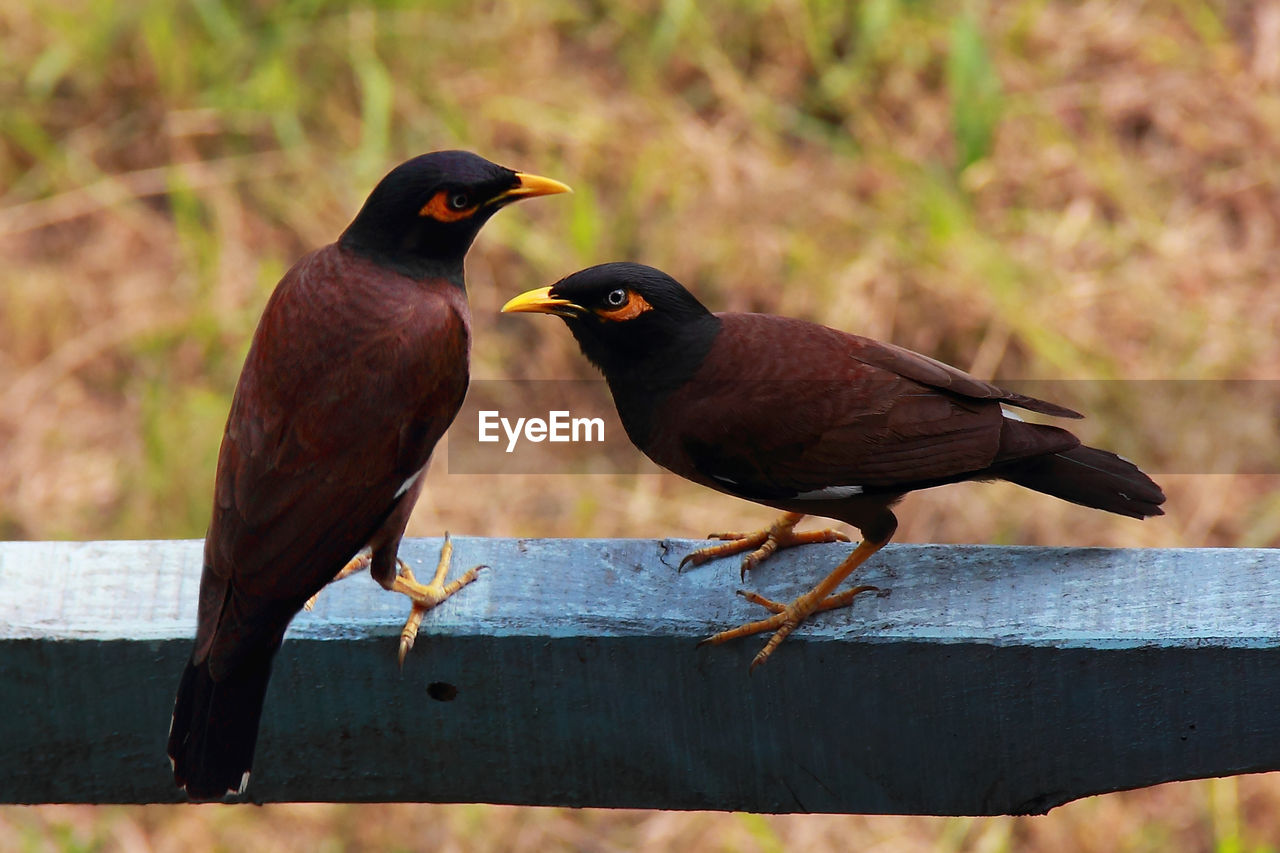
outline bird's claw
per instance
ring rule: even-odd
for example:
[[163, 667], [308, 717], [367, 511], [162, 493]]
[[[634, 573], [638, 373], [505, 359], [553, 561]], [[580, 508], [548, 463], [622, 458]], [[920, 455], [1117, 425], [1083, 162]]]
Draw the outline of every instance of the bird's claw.
[[[334, 583], [343, 579], [350, 575], [368, 568], [371, 562], [371, 554], [367, 552], [362, 552], [351, 559], [328, 583]], [[318, 599], [320, 591], [316, 591], [304, 604], [304, 610], [312, 611]]]
[[448, 572], [453, 551], [450, 535], [446, 532], [437, 566], [432, 581], [425, 585], [418, 582], [408, 564], [398, 559], [398, 573], [393, 584], [393, 590], [408, 596], [414, 604], [401, 632], [398, 657], [401, 666], [414, 644], [425, 614], [477, 578], [480, 570], [489, 566], [481, 565], [470, 568], [459, 578], [447, 584], [443, 582]]
[[877, 586], [861, 585], [820, 600], [810, 591], [785, 604], [772, 600], [752, 591], [740, 589], [737, 593], [749, 601], [773, 612], [772, 616], [717, 633], [700, 641], [698, 646], [719, 644], [742, 637], [772, 630], [774, 633], [749, 666], [751, 671], [766, 662], [776, 648], [803, 622], [811, 615], [850, 605], [856, 596], [864, 592], [877, 591]]
[[724, 540], [722, 544], [703, 547], [688, 554], [682, 559], [679, 567], [682, 571], [686, 564], [691, 564], [696, 567], [718, 558], [739, 553], [750, 548], [754, 548], [765, 542], [769, 531], [759, 531], [754, 533], [723, 533], [711, 534], [706, 538]]
[[709, 534], [707, 538], [721, 540], [721, 544], [703, 547], [692, 552], [682, 559], [680, 565], [681, 570], [688, 564], [699, 566], [713, 559], [749, 551], [743, 558], [740, 569], [740, 579], [745, 580], [747, 572], [757, 567], [779, 550], [805, 544], [826, 543], [851, 540], [844, 533], [829, 529], [796, 533], [794, 528], [804, 516], [797, 513], [786, 513], [767, 529], [749, 532], [726, 532]]

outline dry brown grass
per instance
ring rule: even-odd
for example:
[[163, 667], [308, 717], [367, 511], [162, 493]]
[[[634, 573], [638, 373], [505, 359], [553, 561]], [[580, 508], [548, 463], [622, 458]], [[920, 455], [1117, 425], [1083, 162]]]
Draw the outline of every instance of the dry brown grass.
[[[989, 376], [1045, 378], [1280, 379], [1280, 303], [1271, 274], [1280, 260], [1280, 3], [994, 2], [982, 5], [976, 91], [986, 62], [999, 80], [998, 118], [983, 157], [957, 170], [957, 116], [982, 124], [990, 104], [967, 99], [951, 64], [963, 34], [942, 9], [875, 1], [853, 10], [815, 0], [790, 0], [750, 13], [719, 6], [631, 0], [538, 7], [500, 2], [444, 11], [303, 12], [293, 6], [201, 14], [156, 3], [117, 8], [85, 1], [61, 11], [19, 2], [0, 10], [0, 246], [0, 535], [9, 538], [181, 537], [202, 534], [218, 437], [247, 339], [272, 283], [299, 252], [332, 239], [385, 167], [420, 149], [459, 146], [572, 182], [576, 196], [506, 212], [483, 233], [469, 261], [477, 378], [591, 376], [561, 328], [495, 314], [508, 296], [594, 262], [635, 258], [669, 270], [716, 308], [789, 313], [904, 344]], [[280, 806], [261, 809], [53, 808], [0, 810], [0, 848], [118, 850], [326, 849], [1043, 850], [1254, 850], [1280, 847], [1280, 785], [1269, 776], [1096, 797], [1041, 818], [974, 820], [565, 811], [466, 806]], [[914, 495], [904, 504], [898, 540], [1154, 546], [1280, 545], [1276, 476], [1231, 476], [1240, 461], [1214, 431], [1238, 416], [1229, 410], [1204, 421], [1168, 423], [1154, 471], [1191, 457], [1206, 475], [1164, 476], [1169, 516], [1137, 525], [996, 485], [958, 487]], [[767, 521], [771, 513], [664, 476], [466, 476], [436, 464], [410, 534], [666, 536]], [[1132, 426], [1101, 404], [1086, 429], [1097, 443], [1118, 442]]]
[[[1253, 776], [1202, 783], [1177, 783], [1072, 803], [1045, 817], [931, 818], [896, 816], [816, 815], [761, 816], [734, 814], [533, 808], [475, 805], [398, 804], [370, 806], [316, 804], [276, 805], [253, 809], [229, 809], [219, 806], [108, 807], [58, 806], [7, 809], [0, 823], [0, 847], [7, 849], [89, 849], [112, 853], [197, 853], [230, 850], [346, 850], [535, 853], [546, 851], [712, 851], [762, 853], [859, 850], [868, 853], [910, 853], [917, 851], [1071, 850], [1080, 853], [1128, 853], [1166, 851], [1265, 850], [1280, 830], [1274, 807], [1274, 783], [1269, 777]], [[1246, 846], [1223, 845], [1223, 839], [1238, 838], [1243, 830]]]

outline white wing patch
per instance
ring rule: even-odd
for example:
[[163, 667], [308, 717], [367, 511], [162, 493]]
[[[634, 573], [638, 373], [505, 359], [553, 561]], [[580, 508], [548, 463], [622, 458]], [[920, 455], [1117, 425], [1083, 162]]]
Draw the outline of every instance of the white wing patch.
[[1024, 419], [1008, 409], [1002, 406], [1001, 408], [1003, 416], [1008, 419], [1020, 422], [1025, 422]]
[[426, 466], [423, 466], [405, 481], [396, 492], [393, 499], [401, 496], [411, 489], [424, 472]]
[[797, 494], [791, 499], [800, 500], [830, 500], [841, 499], [862, 494], [863, 487], [855, 485], [848, 485], [844, 486], [831, 486], [816, 490], [809, 491]]

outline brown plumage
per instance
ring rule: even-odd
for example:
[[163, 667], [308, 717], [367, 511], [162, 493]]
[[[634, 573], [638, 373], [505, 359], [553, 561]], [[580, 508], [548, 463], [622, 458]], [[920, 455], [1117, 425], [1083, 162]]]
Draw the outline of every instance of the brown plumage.
[[967, 480], [1005, 480], [1082, 505], [1136, 518], [1162, 514], [1163, 492], [1134, 465], [1110, 452], [1084, 446], [1074, 435], [1060, 427], [1023, 422], [1006, 413], [1006, 405], [1056, 417], [1082, 417], [1070, 409], [999, 388], [916, 352], [804, 321], [762, 314], [711, 314], [676, 281], [654, 269], [633, 264], [608, 264], [581, 271], [552, 286], [515, 297], [502, 310], [551, 312], [564, 318], [586, 355], [605, 375], [629, 438], [658, 465], [711, 488], [787, 512], [769, 531], [720, 535], [732, 541], [690, 554], [685, 561], [697, 564], [718, 556], [755, 549], [744, 561], [744, 572], [783, 546], [844, 538], [832, 532], [793, 533], [803, 514], [833, 518], [859, 528], [864, 540], [851, 556], [810, 592], [785, 606], [748, 592], [746, 597], [775, 612], [773, 617], [711, 637], [713, 644], [766, 629], [778, 631], [754, 662], [758, 665], [810, 613], [848, 604], [864, 587], [830, 595], [849, 573], [890, 540], [898, 524], [891, 508], [909, 491]]
[[[471, 322], [463, 281], [463, 259], [480, 226], [502, 205], [519, 198], [567, 190], [557, 182], [512, 171], [465, 152], [436, 152], [406, 162], [385, 176], [339, 241], [304, 256], [281, 280], [264, 311], [236, 389], [218, 461], [212, 521], [207, 535], [194, 650], [179, 687], [168, 747], [177, 783], [196, 801], [245, 790], [272, 660], [291, 618], [342, 569], [368, 564], [378, 583], [411, 595], [416, 616], [461, 585], [421, 585], [397, 574], [397, 549], [422, 485], [421, 471], [460, 407], [467, 388]], [[353, 559], [366, 546], [371, 551], [367, 562]]]

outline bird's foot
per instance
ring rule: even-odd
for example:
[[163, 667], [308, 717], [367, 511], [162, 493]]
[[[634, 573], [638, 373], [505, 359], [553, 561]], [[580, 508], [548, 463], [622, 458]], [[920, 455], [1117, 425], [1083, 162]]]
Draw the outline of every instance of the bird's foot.
[[[362, 552], [348, 562], [335, 576], [329, 583], [337, 582], [353, 574], [367, 569], [371, 562], [371, 553]], [[320, 593], [318, 591], [308, 599], [304, 606], [304, 610], [311, 611], [314, 607]]]
[[803, 514], [788, 512], [766, 529], [752, 532], [712, 533], [707, 538], [725, 540], [720, 544], [701, 548], [685, 556], [680, 563], [681, 570], [687, 563], [697, 567], [715, 558], [751, 551], [743, 560], [741, 566], [741, 577], [745, 578], [746, 573], [781, 549], [807, 544], [850, 541], [849, 536], [834, 530], [795, 532], [794, 527], [804, 518]]
[[459, 578], [447, 584], [443, 583], [450, 565], [452, 553], [451, 540], [447, 531], [432, 582], [424, 585], [418, 582], [407, 563], [398, 559], [399, 571], [394, 581], [392, 589], [409, 597], [413, 603], [411, 612], [402, 630], [399, 648], [399, 661], [402, 666], [407, 653], [413, 646], [424, 616], [430, 610], [476, 579], [482, 566], [471, 567]]
[[788, 604], [783, 604], [746, 590], [739, 590], [738, 594], [750, 601], [773, 611], [774, 615], [765, 619], [744, 624], [739, 627], [720, 632], [701, 641], [699, 645], [717, 645], [737, 638], [771, 630], [775, 632], [764, 647], [755, 657], [750, 666], [751, 671], [764, 663], [781, 643], [800, 624], [812, 614], [850, 605], [855, 597], [861, 593], [879, 589], [869, 585], [863, 585], [822, 598], [819, 589], [815, 589], [798, 597]]

